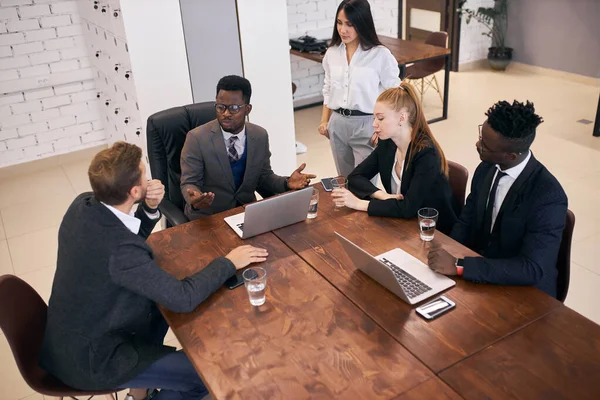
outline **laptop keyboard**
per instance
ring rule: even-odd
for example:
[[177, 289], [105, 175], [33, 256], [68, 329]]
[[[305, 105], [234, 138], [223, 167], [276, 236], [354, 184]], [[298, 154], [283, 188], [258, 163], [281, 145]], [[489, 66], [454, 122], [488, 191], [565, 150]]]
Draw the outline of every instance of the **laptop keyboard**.
[[394, 274], [397, 281], [404, 290], [405, 294], [411, 299], [420, 295], [428, 291], [432, 290], [432, 288], [400, 268], [387, 259], [383, 257], [380, 261], [390, 268]]
[[240, 223], [238, 224], [237, 225], [237, 226], [240, 230], [241, 231], [243, 232], [244, 223]]

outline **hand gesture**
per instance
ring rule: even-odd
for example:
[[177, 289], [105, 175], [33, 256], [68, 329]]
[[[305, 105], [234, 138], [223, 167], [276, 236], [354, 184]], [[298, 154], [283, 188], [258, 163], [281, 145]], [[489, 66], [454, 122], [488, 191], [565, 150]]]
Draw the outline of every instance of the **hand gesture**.
[[154, 179], [147, 182], [145, 202], [149, 208], [153, 209], [157, 209], [164, 196], [165, 191], [164, 186], [161, 181], [157, 179]]
[[195, 209], [207, 208], [211, 206], [215, 196], [213, 192], [202, 193], [192, 189], [187, 188], [187, 193], [189, 197], [189, 202], [191, 206]]
[[316, 175], [310, 174], [303, 174], [302, 172], [306, 166], [306, 162], [301, 165], [295, 170], [289, 178], [287, 184], [289, 189], [295, 190], [304, 188], [310, 184], [311, 179], [316, 178]]

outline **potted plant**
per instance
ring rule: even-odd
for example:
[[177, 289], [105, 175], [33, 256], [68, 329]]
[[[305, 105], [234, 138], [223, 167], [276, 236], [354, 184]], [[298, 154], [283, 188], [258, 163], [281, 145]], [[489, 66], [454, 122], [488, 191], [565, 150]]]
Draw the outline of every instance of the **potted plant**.
[[492, 47], [489, 48], [488, 59], [490, 66], [495, 70], [505, 70], [512, 58], [512, 53], [513, 49], [505, 45], [507, 26], [507, 22], [508, 0], [494, 0], [494, 7], [479, 7], [476, 11], [465, 7], [466, 0], [460, 0], [458, 12], [462, 15], [466, 16], [465, 24], [469, 24], [472, 19], [474, 19], [486, 27], [487, 31], [482, 34], [491, 38], [492, 43]]

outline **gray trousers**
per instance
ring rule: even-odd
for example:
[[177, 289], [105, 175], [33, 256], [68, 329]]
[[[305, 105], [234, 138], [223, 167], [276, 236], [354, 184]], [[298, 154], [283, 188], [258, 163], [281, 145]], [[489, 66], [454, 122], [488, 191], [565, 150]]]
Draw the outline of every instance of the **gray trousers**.
[[360, 116], [351, 116], [347, 117], [333, 111], [327, 127], [330, 137], [330, 143], [338, 174], [347, 177], [357, 165], [361, 163], [374, 149], [369, 143], [374, 131], [373, 125], [374, 115]]

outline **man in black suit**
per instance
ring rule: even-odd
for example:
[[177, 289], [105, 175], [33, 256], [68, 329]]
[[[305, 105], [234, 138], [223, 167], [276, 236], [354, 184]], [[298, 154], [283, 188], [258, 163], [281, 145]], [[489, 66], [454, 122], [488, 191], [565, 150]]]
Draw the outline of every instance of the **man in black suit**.
[[533, 155], [529, 148], [535, 138], [536, 128], [543, 120], [536, 114], [532, 103], [509, 102], [503, 101], [497, 103], [487, 111], [487, 120], [480, 127], [479, 139], [476, 146], [482, 162], [473, 175], [471, 190], [459, 220], [452, 230], [451, 237], [479, 253], [481, 257], [456, 258], [440, 247], [434, 248], [428, 255], [430, 269], [446, 275], [462, 275], [464, 279], [477, 282], [506, 285], [534, 286], [556, 298], [557, 293], [557, 273], [556, 264], [567, 212], [567, 196], [557, 180]]
[[250, 102], [252, 92], [250, 82], [245, 78], [233, 75], [224, 77], [217, 83], [216, 98], [216, 119], [192, 130], [188, 133], [181, 155], [181, 188], [183, 197], [186, 201], [185, 214], [191, 220], [223, 211], [245, 204], [256, 201], [255, 190], [265, 197], [291, 190], [302, 189], [308, 185], [315, 175], [303, 173], [304, 163], [288, 177], [278, 176], [271, 170], [270, 160], [269, 137], [266, 130], [259, 126], [245, 121], [253, 108]]
[[[40, 360], [41, 367], [72, 387], [85, 390], [159, 387], [162, 391], [153, 399], [200, 399], [208, 392], [185, 354], [162, 344], [168, 327], [156, 304], [177, 312], [191, 312], [239, 269], [251, 263], [265, 260], [266, 250], [247, 246], [237, 247], [225, 257], [217, 258], [199, 272], [181, 280], [169, 275], [155, 263], [152, 250], [145, 242], [160, 217], [158, 206], [164, 195], [164, 187], [159, 180], [147, 181], [140, 147], [119, 141], [112, 146], [98, 153], [91, 163], [88, 173], [93, 192], [79, 195], [66, 212], [59, 230], [57, 267], [48, 309], [46, 326]], [[134, 214], [133, 207], [137, 202], [139, 206]]]

